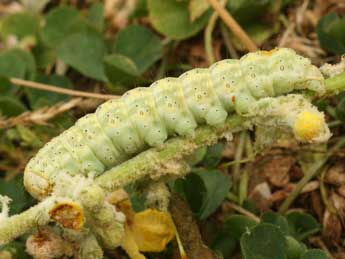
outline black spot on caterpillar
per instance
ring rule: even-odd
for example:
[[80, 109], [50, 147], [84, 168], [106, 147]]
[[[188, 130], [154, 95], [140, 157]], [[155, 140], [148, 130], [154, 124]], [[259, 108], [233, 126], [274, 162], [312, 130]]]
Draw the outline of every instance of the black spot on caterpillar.
[[298, 55], [291, 49], [276, 49], [271, 51], [261, 51], [247, 54], [239, 60], [224, 60], [216, 63], [207, 69], [194, 69], [183, 74], [177, 78], [167, 78], [159, 80], [147, 88], [136, 88], [129, 91], [120, 98], [115, 100], [110, 100], [99, 106], [95, 113], [87, 115], [78, 120], [76, 124], [44, 146], [35, 157], [30, 160], [25, 170], [24, 183], [28, 191], [36, 198], [43, 198], [48, 195], [57, 174], [62, 172], [70, 174], [98, 175], [151, 146], [156, 146], [161, 144], [172, 135], [192, 136], [197, 126], [201, 124], [206, 124], [214, 126], [222, 125], [228, 116], [235, 112], [239, 114], [246, 114], [253, 103], [262, 98], [286, 94], [298, 89], [309, 89], [320, 94], [324, 93], [324, 85], [323, 76], [316, 67], [311, 64], [309, 60]]

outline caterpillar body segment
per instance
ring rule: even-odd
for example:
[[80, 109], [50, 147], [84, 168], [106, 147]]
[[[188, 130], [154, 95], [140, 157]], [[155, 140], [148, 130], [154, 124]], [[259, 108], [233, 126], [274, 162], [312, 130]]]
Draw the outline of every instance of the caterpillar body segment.
[[177, 78], [167, 78], [156, 81], [149, 88], [138, 88], [128, 91], [121, 98], [110, 100], [99, 106], [95, 113], [87, 115], [78, 120], [76, 124], [44, 146], [32, 160], [27, 165], [24, 176], [24, 183], [29, 192], [37, 198], [41, 199], [48, 195], [56, 176], [60, 172], [65, 172], [70, 174], [97, 175], [101, 174], [106, 170], [128, 159], [134, 155], [152, 146], [157, 146], [173, 135], [192, 136], [198, 125], [205, 124], [216, 126], [222, 125], [228, 116], [235, 112], [241, 115], [250, 115], [250, 107], [258, 101], [264, 98], [288, 94], [295, 90], [308, 89], [322, 95], [325, 91], [323, 76], [315, 66], [311, 65], [309, 60], [298, 55], [290, 49], [276, 49], [272, 51], [261, 51], [247, 54], [239, 60], [224, 60], [216, 63], [207, 69], [194, 69], [183, 74]]
[[121, 99], [117, 100], [111, 100], [105, 103], [98, 107], [95, 113], [96, 118], [98, 122], [102, 128], [104, 133], [110, 138], [115, 148], [119, 150], [121, 157], [119, 160], [125, 160], [131, 155], [139, 151], [145, 144], [139, 136], [127, 108], [121, 97]]

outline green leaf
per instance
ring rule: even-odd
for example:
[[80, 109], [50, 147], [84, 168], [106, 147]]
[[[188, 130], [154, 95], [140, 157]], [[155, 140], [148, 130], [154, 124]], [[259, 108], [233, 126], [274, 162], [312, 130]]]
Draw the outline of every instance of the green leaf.
[[217, 170], [203, 170], [188, 174], [184, 182], [184, 191], [189, 204], [191, 208], [198, 218], [202, 220], [206, 218], [215, 211], [220, 204], [226, 196], [229, 190], [230, 186], [229, 178]]
[[16, 51], [12, 50], [9, 50], [4, 52], [0, 53], [0, 76], [5, 77], [12, 77], [23, 78], [25, 77], [26, 67], [26, 62], [23, 60], [18, 56]]
[[344, 122], [345, 122], [345, 95], [343, 94], [341, 94], [337, 96], [337, 99], [340, 100], [337, 105], [336, 108], [336, 118]]
[[17, 57], [23, 61], [24, 61], [25, 65], [25, 79], [31, 80], [35, 77], [36, 73], [36, 63], [33, 55], [29, 52], [19, 49], [15, 48], [17, 49], [11, 49], [10, 51], [14, 52]]
[[119, 54], [113, 54], [105, 57], [104, 62], [105, 66], [105, 70], [111, 84], [116, 85], [126, 85], [124, 86], [134, 85], [134, 81], [139, 75], [138, 69], [133, 61], [127, 57]]
[[198, 33], [206, 24], [208, 20], [209, 16], [209, 11], [191, 23], [188, 10], [188, 1], [165, 0], [163, 1], [152, 0], [148, 0], [149, 15], [151, 22], [155, 29], [166, 36], [171, 37], [169, 38], [180, 40], [188, 38]]
[[31, 14], [23, 12], [24, 13], [17, 13], [6, 16], [5, 17], [1, 22], [0, 27], [0, 34], [3, 39], [5, 39], [11, 35], [18, 36], [16, 37], [20, 40], [28, 36], [34, 36], [39, 30], [39, 21], [38, 16], [35, 16]]
[[2, 77], [0, 77], [0, 94], [1, 96], [8, 95], [12, 95], [16, 89], [16, 87], [14, 87], [11, 83], [8, 78]]
[[[259, 46], [266, 42], [268, 38], [270, 38], [273, 34], [278, 32], [279, 30], [279, 24], [275, 24], [274, 26], [270, 25], [263, 24], [257, 23], [250, 23], [250, 24], [243, 26], [243, 27], [246, 32], [254, 42], [255, 44]], [[232, 33], [231, 36], [233, 42], [237, 49], [241, 50], [245, 50], [242, 44], [237, 37], [235, 37]]]
[[56, 60], [56, 52], [54, 48], [49, 46], [41, 40], [40, 39], [34, 48], [33, 47], [32, 54], [34, 55], [37, 65], [37, 67], [44, 70], [45, 69], [49, 66], [53, 64]]
[[286, 249], [285, 237], [277, 227], [273, 225], [264, 223], [258, 225], [252, 229], [243, 234], [241, 238], [241, 246], [242, 254], [244, 259], [287, 259], [285, 251]]
[[26, 111], [26, 107], [14, 96], [0, 96], [0, 114], [7, 117], [10, 117], [18, 115]]
[[79, 11], [73, 7], [61, 6], [54, 9], [47, 14], [46, 19], [46, 24], [41, 33], [41, 37], [44, 43], [51, 47], [55, 47], [59, 45], [64, 39], [73, 33], [78, 32], [85, 30], [88, 26], [79, 13]]
[[207, 152], [204, 158], [202, 163], [204, 166], [209, 168], [216, 167], [219, 163], [222, 157], [222, 153], [224, 148], [224, 144], [220, 143], [217, 143], [207, 148]]
[[250, 218], [246, 216], [240, 215], [232, 215], [227, 218], [226, 219], [224, 223], [224, 231], [232, 236], [238, 241], [239, 241], [241, 237], [245, 232], [250, 230], [258, 224], [257, 222]]
[[210, 7], [210, 6], [207, 0], [190, 0], [188, 8], [189, 9], [190, 17], [191, 22], [193, 22], [198, 18], [202, 16]]
[[227, 3], [227, 7], [236, 20], [237, 21], [242, 24], [247, 23], [251, 21], [253, 21], [257, 22], [257, 18], [261, 16], [266, 15], [270, 4], [271, 0], [240, 0], [232, 1], [234, 0], [229, 0]]
[[326, 253], [322, 250], [318, 249], [311, 249], [309, 250], [305, 253], [302, 255], [300, 259], [328, 259], [328, 257]]
[[37, 148], [42, 147], [43, 144], [41, 140], [40, 140], [35, 132], [27, 127], [19, 124], [19, 125], [16, 126], [16, 128], [19, 134], [20, 139], [24, 145], [28, 146]]
[[299, 242], [297, 240], [290, 236], [286, 236], [286, 245], [287, 249], [286, 250], [287, 258], [290, 259], [300, 259], [301, 255], [305, 252], [305, 247]]
[[339, 54], [345, 54], [345, 38], [344, 34], [345, 24], [345, 17], [341, 17], [334, 13], [330, 13], [320, 19], [318, 24], [316, 30], [321, 46], [326, 49], [334, 53]]
[[306, 213], [300, 212], [292, 212], [286, 215], [286, 217], [289, 224], [290, 232], [290, 234], [298, 240], [300, 241], [320, 231], [320, 225], [316, 220], [315, 218], [310, 215]]
[[0, 76], [11, 78], [9, 77], [26, 78], [31, 79], [34, 75], [36, 71], [36, 66], [34, 58], [31, 53], [25, 51], [17, 48], [14, 48], [9, 50], [5, 51], [0, 54]]
[[89, 31], [79, 32], [71, 35], [64, 39], [58, 47], [57, 50], [57, 56], [66, 63], [84, 75], [88, 77], [102, 81], [107, 81], [107, 78], [104, 72], [103, 60], [106, 50], [102, 35], [97, 32], [92, 30], [87, 30]]
[[193, 166], [201, 162], [205, 156], [207, 152], [207, 147], [201, 147], [197, 149], [196, 149], [193, 154], [189, 155], [186, 159], [188, 163], [188, 164]]
[[[26, 92], [32, 109], [37, 109], [46, 106], [50, 106], [59, 102], [65, 101], [69, 99], [69, 96], [68, 96], [61, 94], [45, 91], [33, 89], [26, 89]], [[63, 76], [55, 75], [38, 75], [38, 76], [35, 81], [38, 82], [56, 86], [69, 89], [73, 88], [71, 81], [67, 78]]]
[[[14, 241], [11, 242], [1, 247], [0, 251], [8, 251], [11, 255], [10, 259], [31, 259], [32, 257], [27, 254], [26, 251], [26, 247], [24, 242]], [[6, 259], [6, 256], [5, 258], [2, 259]]]
[[153, 33], [149, 30], [142, 26], [138, 25], [130, 25], [118, 33], [117, 38], [116, 38], [112, 47], [112, 52], [114, 53], [121, 54], [133, 60], [137, 67], [140, 74], [144, 72], [158, 60], [162, 57], [163, 46], [159, 38]]
[[103, 3], [97, 3], [97, 2], [93, 4], [92, 5], [89, 10], [88, 17], [87, 17], [90, 24], [95, 27], [98, 31], [102, 32], [104, 27], [104, 7]]
[[131, 16], [132, 20], [134, 18], [144, 17], [142, 16], [148, 16], [147, 1], [148, 0], [137, 0], [135, 8]]
[[30, 206], [33, 202], [33, 200], [30, 195], [26, 192], [24, 187], [23, 182], [22, 174], [20, 174], [15, 177], [9, 181], [5, 181], [4, 179], [0, 178], [0, 193], [1, 195], [5, 195], [11, 198], [12, 200], [10, 207], [10, 213], [11, 215], [19, 213]]
[[216, 237], [214, 241], [212, 242], [211, 249], [224, 258], [231, 258], [231, 256], [234, 252], [237, 246], [238, 241], [232, 236], [224, 232], [220, 232]]
[[278, 227], [282, 232], [282, 233], [287, 234], [289, 233], [289, 225], [287, 219], [279, 214], [274, 212], [269, 211], [269, 212], [264, 213], [261, 218], [261, 222], [264, 223], [269, 223], [274, 225]]

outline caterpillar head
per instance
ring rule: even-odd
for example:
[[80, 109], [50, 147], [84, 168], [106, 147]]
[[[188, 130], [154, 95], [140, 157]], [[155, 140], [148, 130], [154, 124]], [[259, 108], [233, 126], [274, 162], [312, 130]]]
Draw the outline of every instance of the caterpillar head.
[[328, 139], [330, 135], [328, 128], [325, 122], [323, 114], [319, 112], [309, 111], [311, 110], [307, 110], [299, 113], [296, 117], [293, 127], [294, 134], [299, 141], [306, 142], [319, 142], [324, 141]]
[[289, 129], [294, 135], [297, 140], [301, 142], [312, 143], [318, 143], [327, 141], [330, 138], [331, 134], [328, 127], [323, 113], [317, 110], [317, 108], [311, 104], [309, 100], [298, 94], [292, 94], [273, 98], [264, 98], [256, 102], [251, 108], [249, 113], [253, 118], [254, 123], [260, 126], [276, 128], [278, 131], [282, 128]]

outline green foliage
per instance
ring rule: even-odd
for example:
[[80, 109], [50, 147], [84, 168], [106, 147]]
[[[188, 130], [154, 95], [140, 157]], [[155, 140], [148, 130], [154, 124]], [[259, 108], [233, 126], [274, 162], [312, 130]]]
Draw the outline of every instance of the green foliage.
[[[133, 83], [134, 79], [138, 77], [139, 73], [138, 69], [136, 65], [132, 60], [125, 56], [118, 54], [112, 54], [105, 57], [104, 60], [105, 67], [105, 71], [109, 79], [109, 80], [113, 86], [120, 85], [129, 86]], [[112, 87], [109, 88], [112, 89]]]
[[210, 14], [206, 13], [202, 16], [193, 22], [190, 21], [188, 10], [188, 1], [165, 0], [165, 1], [148, 0], [148, 6], [149, 14], [151, 22], [155, 29], [166, 36], [171, 37], [169, 38], [180, 40], [188, 38], [196, 34], [206, 25], [209, 15]]
[[282, 233], [287, 234], [289, 234], [289, 224], [286, 218], [283, 216], [273, 212], [267, 212], [263, 214], [261, 218], [261, 222], [265, 223], [269, 223], [278, 227]]
[[241, 248], [243, 255], [245, 259], [286, 259], [287, 257], [285, 252], [286, 248], [285, 238], [281, 231], [276, 226], [266, 223], [262, 223], [250, 230], [244, 233], [241, 238]]
[[286, 236], [286, 240], [287, 248], [286, 252], [287, 256], [288, 259], [299, 259], [304, 252], [306, 251], [306, 247], [301, 243], [292, 237], [290, 236]]
[[26, 249], [25, 244], [22, 240], [22, 242], [18, 241], [14, 241], [0, 248], [0, 254], [2, 250], [3, 251], [6, 251], [10, 253], [11, 255], [11, 259], [31, 259], [32, 257], [28, 255], [25, 251]]
[[105, 75], [103, 67], [103, 58], [106, 52], [105, 44], [101, 35], [93, 30], [75, 33], [69, 36], [63, 40], [57, 49], [57, 56], [66, 63], [70, 65], [81, 73], [89, 77], [103, 81], [107, 81], [106, 75]]
[[[309, 214], [296, 212], [290, 213], [286, 217], [273, 212], [267, 212], [262, 215], [260, 223], [247, 216], [241, 215], [232, 215], [225, 219], [222, 229], [215, 238], [212, 244], [212, 248], [217, 252], [224, 256], [224, 258], [228, 258], [240, 247], [242, 254], [245, 259], [251, 258], [270, 259], [282, 258], [291, 259], [302, 259], [305, 254], [313, 253], [314, 249], [308, 250], [305, 244], [301, 243], [300, 239], [310, 236], [313, 232], [314, 234], [320, 230], [319, 225], [315, 223], [315, 219]], [[316, 230], [316, 225], [319, 228]]]
[[219, 233], [214, 240], [211, 246], [212, 250], [213, 250], [223, 258], [231, 258], [231, 256], [234, 252], [236, 250], [238, 241], [232, 236], [227, 233], [222, 231], [222, 232]]
[[158, 60], [162, 57], [163, 51], [163, 46], [159, 38], [153, 33], [144, 27], [137, 25], [132, 25], [127, 27], [123, 30], [118, 33], [116, 38], [112, 46], [112, 52], [114, 53], [123, 55], [131, 59], [136, 65], [140, 74], [144, 72], [152, 65]]
[[0, 32], [1, 38], [5, 40], [10, 36], [15, 36], [20, 40], [28, 36], [35, 36], [38, 32], [40, 28], [39, 21], [38, 17], [34, 15], [24, 12], [22, 13], [17, 13], [7, 16], [1, 21], [0, 26]]
[[51, 47], [55, 47], [61, 43], [65, 38], [75, 32], [82, 31], [87, 26], [83, 19], [78, 10], [72, 7], [63, 6], [55, 8], [48, 13], [46, 17], [46, 24], [41, 32], [41, 36], [44, 43]]
[[22, 103], [22, 102], [14, 97], [10, 96], [0, 96], [0, 114], [4, 116], [9, 117], [18, 115], [26, 110], [26, 108]]
[[12, 179], [8, 181], [4, 180], [5, 179], [0, 179], [0, 187], [1, 193], [2, 195], [6, 195], [12, 199], [12, 204], [10, 210], [10, 215], [17, 214], [30, 206], [33, 202], [33, 198], [26, 192], [24, 187], [23, 184], [23, 179], [22, 175], [17, 175]]
[[33, 57], [31, 54], [20, 49], [14, 48], [0, 53], [0, 76], [5, 77], [29, 78], [31, 78], [35, 72], [35, 62]]
[[204, 167], [212, 168], [216, 167], [219, 163], [222, 157], [222, 152], [224, 148], [224, 144], [220, 143], [217, 143], [217, 144], [210, 146], [207, 149], [207, 151], [204, 158], [203, 159], [202, 165], [206, 166]]
[[87, 19], [88, 19], [89, 23], [97, 29], [98, 31], [102, 32], [104, 28], [104, 20], [103, 16], [104, 10], [104, 5], [101, 3], [94, 3], [90, 8]]
[[331, 13], [321, 18], [318, 24], [317, 28], [317, 32], [320, 43], [322, 47], [328, 50], [337, 54], [345, 54], [345, 38], [344, 34], [345, 22], [345, 18], [341, 17], [334, 13]]
[[201, 220], [205, 219], [212, 213], [216, 210], [219, 205], [224, 199], [228, 192], [230, 187], [229, 180], [224, 174], [217, 170], [198, 170], [194, 172], [187, 175], [186, 179], [180, 182], [180, 190], [182, 190], [191, 208], [197, 217]]
[[344, 123], [345, 119], [345, 96], [342, 94], [340, 94], [337, 99], [339, 100], [337, 105], [336, 108], [336, 114], [335, 114], [337, 119], [343, 121]]
[[301, 259], [327, 259], [328, 257], [325, 252], [319, 249], [312, 249], [308, 251], [302, 255]]
[[251, 229], [257, 225], [257, 222], [245, 216], [239, 215], [232, 215], [228, 217], [224, 223], [224, 231], [234, 237], [237, 241], [239, 241], [241, 237], [246, 231], [250, 231]]
[[[59, 94], [40, 90], [32, 89], [26, 89], [26, 91], [30, 104], [31, 108], [36, 109], [43, 107], [52, 105], [59, 102], [65, 101], [69, 99], [69, 96]], [[67, 77], [56, 75], [38, 75], [35, 81], [47, 84], [61, 87], [70, 89], [73, 87], [72, 83]]]
[[240, 22], [241, 23], [247, 23], [256, 19], [257, 17], [261, 16], [267, 12], [269, 7], [269, 4], [275, 1], [269, 0], [243, 0], [233, 1], [229, 0], [227, 3], [227, 7], [236, 20]]
[[303, 240], [312, 235], [320, 231], [320, 225], [315, 219], [315, 218], [308, 214], [301, 212], [292, 212], [286, 215], [286, 217], [290, 227], [290, 234], [298, 240]]

